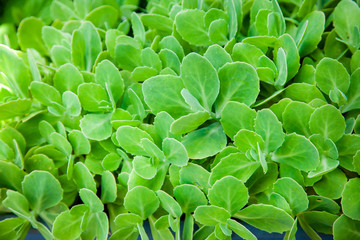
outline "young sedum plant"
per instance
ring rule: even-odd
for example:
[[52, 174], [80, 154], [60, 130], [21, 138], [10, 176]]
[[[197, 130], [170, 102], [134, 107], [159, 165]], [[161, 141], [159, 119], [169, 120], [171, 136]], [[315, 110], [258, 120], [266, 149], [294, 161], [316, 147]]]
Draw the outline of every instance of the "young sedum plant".
[[359, 1], [345, 0], [292, 1], [276, 0], [148, 0], [101, 1], [89, 0], [15, 0], [7, 3], [0, 19], [0, 211], [4, 216], [0, 222], [0, 239], [25, 239], [30, 228], [36, 228], [46, 240], [123, 240], [140, 239], [169, 240], [226, 240], [236, 236], [249, 240], [257, 239], [256, 234], [248, 229], [249, 225], [270, 233], [283, 233], [284, 239], [293, 240], [300, 226], [310, 238], [316, 240], [327, 234], [338, 240], [360, 239], [360, 14]]

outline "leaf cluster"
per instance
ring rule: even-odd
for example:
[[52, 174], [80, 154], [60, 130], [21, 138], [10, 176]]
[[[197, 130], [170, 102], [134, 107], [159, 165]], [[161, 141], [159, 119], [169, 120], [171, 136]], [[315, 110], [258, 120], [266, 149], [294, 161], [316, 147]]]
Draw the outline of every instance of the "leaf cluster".
[[249, 240], [258, 238], [244, 226], [244, 222], [267, 232], [285, 233], [284, 240], [294, 240], [299, 224], [311, 239], [321, 239], [321, 234], [332, 234], [336, 240], [360, 238], [360, 14], [359, 1], [314, 0], [151, 0], [147, 1], [129, 0], [40, 0], [32, 1], [9, 1], [0, 20], [0, 212], [17, 216], [0, 221], [0, 239], [25, 239], [30, 227], [37, 229], [45, 239], [69, 240], [80, 239], [150, 239], [149, 233], [144, 229], [144, 220], [150, 224], [152, 239], [201, 240], [231, 239], [234, 234]]

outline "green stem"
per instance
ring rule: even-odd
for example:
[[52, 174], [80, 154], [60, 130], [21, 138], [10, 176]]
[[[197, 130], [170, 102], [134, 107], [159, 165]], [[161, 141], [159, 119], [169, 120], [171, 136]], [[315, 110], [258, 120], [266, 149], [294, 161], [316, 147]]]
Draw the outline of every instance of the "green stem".
[[194, 221], [193, 217], [190, 213], [186, 213], [185, 218], [183, 234], [183, 239], [186, 240], [192, 240], [193, 238], [193, 229]]
[[149, 240], [148, 235], [147, 235], [145, 230], [143, 226], [143, 225], [138, 223], [137, 226], [142, 240]]
[[176, 236], [176, 240], [181, 240], [180, 227], [180, 219], [176, 219], [177, 223], [176, 231], [175, 232]]

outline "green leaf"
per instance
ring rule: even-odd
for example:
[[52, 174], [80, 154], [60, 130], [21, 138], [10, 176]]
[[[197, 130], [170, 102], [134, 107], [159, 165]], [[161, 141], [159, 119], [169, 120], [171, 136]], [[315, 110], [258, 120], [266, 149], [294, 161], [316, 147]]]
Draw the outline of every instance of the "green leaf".
[[48, 172], [42, 171], [34, 171], [25, 176], [22, 185], [22, 190], [24, 195], [27, 199], [32, 209], [39, 213], [41, 211], [54, 206], [59, 203], [62, 199], [63, 191], [59, 182], [53, 175]]
[[360, 204], [359, 197], [360, 193], [359, 189], [360, 179], [358, 178], [354, 178], [352, 179], [351, 179], [347, 182], [343, 191], [342, 194], [341, 204], [343, 212], [347, 217], [349, 217], [354, 220], [360, 220], [360, 213], [359, 208]]
[[289, 204], [285, 198], [281, 195], [277, 193], [274, 192], [270, 194], [269, 199], [264, 201], [265, 204], [269, 204], [279, 208], [282, 209], [288, 213], [288, 214], [293, 215], [292, 211]]
[[345, 120], [340, 111], [332, 105], [325, 105], [321, 107], [314, 110], [310, 118], [309, 124], [311, 132], [314, 134], [321, 134], [325, 138], [329, 138], [335, 142], [339, 140], [345, 133]]
[[257, 133], [261, 136], [264, 141], [264, 150], [266, 154], [275, 150], [281, 146], [284, 140], [285, 134], [283, 133], [282, 126], [281, 122], [279, 122], [275, 114], [269, 109], [263, 109], [258, 112], [255, 121], [255, 132]]
[[71, 52], [69, 48], [59, 45], [54, 45], [51, 50], [50, 52], [51, 58], [54, 63], [56, 66], [60, 66], [71, 62]]
[[115, 27], [117, 23], [118, 17], [118, 10], [115, 8], [111, 6], [107, 5], [103, 5], [94, 9], [90, 12], [87, 15], [84, 20], [86, 20], [92, 22], [96, 27], [101, 28]]
[[282, 146], [275, 151], [271, 158], [274, 161], [280, 163], [285, 163], [293, 167], [303, 171], [310, 171], [315, 169], [319, 163], [319, 154], [315, 146], [307, 139], [303, 136], [293, 133], [285, 136], [285, 140]]
[[115, 178], [113, 174], [109, 171], [104, 171], [104, 172], [101, 177], [101, 201], [104, 203], [108, 203], [113, 202], [116, 200], [117, 194], [117, 187]]
[[191, 110], [196, 112], [201, 111], [208, 111], [200, 104], [199, 100], [194, 97], [188, 90], [184, 88], [184, 89], [181, 90], [181, 95], [187, 104], [190, 106]]
[[117, 215], [115, 219], [114, 218], [114, 223], [119, 226], [124, 228], [126, 227], [130, 227], [137, 226], [137, 224], [141, 224], [143, 220], [140, 216], [132, 213], [122, 213], [118, 215]]
[[[303, 188], [294, 180], [291, 178], [285, 177], [279, 179], [274, 183], [273, 188], [274, 191], [284, 197], [289, 204], [290, 207], [293, 211], [294, 215], [295, 215], [308, 209], [309, 201], [307, 195]], [[291, 191], [287, 190], [291, 188]]]
[[30, 69], [31, 74], [33, 78], [33, 81], [41, 81], [41, 76], [35, 59], [34, 55], [38, 54], [35, 50], [31, 49], [28, 49], [27, 52], [27, 58]]
[[50, 12], [54, 19], [57, 19], [61, 21], [66, 21], [70, 18], [78, 19], [78, 17], [73, 10], [74, 7], [72, 3], [69, 4], [68, 2], [62, 2], [57, 0], [52, 2], [50, 8]]
[[335, 144], [332, 140], [328, 139], [326, 139], [322, 136], [319, 134], [315, 134], [310, 137], [310, 139], [314, 145], [315, 145], [319, 152], [320, 158], [320, 163], [315, 170], [309, 172], [308, 177], [312, 178], [314, 177], [323, 175], [335, 169], [339, 165], [339, 161], [334, 159], [338, 159], [339, 157], [338, 151]]
[[141, 139], [146, 138], [152, 141], [153, 141], [152, 137], [146, 132], [136, 127], [126, 126], [122, 126], [117, 129], [116, 136], [116, 138], [120, 146], [128, 152], [134, 155], [147, 155], [147, 153], [143, 147], [141, 143]]
[[164, 215], [157, 219], [154, 225], [154, 227], [158, 230], [164, 230], [169, 228], [170, 227], [169, 224], [169, 215]]
[[202, 159], [216, 154], [222, 150], [226, 145], [227, 141], [226, 136], [220, 124], [215, 123], [203, 128], [199, 129], [188, 134], [183, 138], [182, 143], [185, 147], [188, 153], [190, 159]]
[[73, 175], [73, 179], [79, 189], [86, 188], [96, 193], [96, 185], [95, 181], [88, 168], [81, 162], [77, 162], [74, 166]]
[[247, 181], [260, 165], [260, 163], [255, 161], [250, 160], [242, 153], [232, 153], [226, 157], [222, 158], [220, 162], [213, 168], [210, 176], [209, 183], [212, 185], [218, 180], [226, 176], [233, 176], [242, 181], [245, 182]]
[[19, 167], [12, 163], [3, 161], [0, 161], [0, 187], [5, 188], [7, 188], [20, 191], [21, 189], [21, 181], [22, 183], [24, 176], [25, 178], [25, 172], [22, 171]]
[[349, 218], [344, 215], [342, 215], [334, 222], [333, 229], [333, 235], [335, 240], [337, 240], [356, 239], [360, 234], [360, 222], [358, 221], [353, 220]]
[[80, 101], [77, 95], [74, 93], [70, 91], [67, 91], [63, 93], [62, 97], [62, 101], [63, 105], [66, 109], [64, 114], [67, 115], [74, 117], [76, 117], [80, 115], [81, 111], [81, 106]]
[[94, 83], [81, 83], [83, 84], [79, 85], [77, 93], [82, 106], [84, 110], [91, 112], [102, 112], [107, 111], [111, 109], [111, 104], [110, 104], [108, 96], [105, 90], [100, 84]]
[[[158, 71], [160, 71], [162, 68], [162, 63], [158, 55], [159, 54], [156, 54], [154, 50], [148, 47], [149, 48], [144, 48], [141, 52], [141, 60], [143, 65], [157, 70]], [[147, 15], [142, 15], [145, 16]]]
[[353, 158], [353, 165], [356, 172], [359, 173], [360, 171], [360, 151], [357, 151]]
[[341, 197], [345, 186], [347, 181], [347, 178], [345, 174], [339, 169], [335, 169], [335, 170], [323, 175], [321, 180], [315, 183], [313, 187], [315, 191], [318, 195], [327, 197], [333, 199], [337, 199]]
[[57, 170], [54, 163], [52, 159], [43, 154], [35, 154], [25, 160], [27, 161], [24, 161], [24, 168], [29, 172], [36, 170], [41, 170], [48, 171], [53, 174], [57, 174]]
[[226, 7], [227, 13], [229, 16], [229, 23], [228, 21], [229, 28], [229, 35], [230, 39], [234, 38], [239, 30], [240, 29], [241, 29], [243, 13], [242, 12], [242, 3], [237, 1], [229, 0], [230, 1], [226, 1]]
[[168, 49], [163, 49], [159, 52], [159, 56], [162, 62], [163, 67], [166, 68], [173, 70], [176, 74], [177, 75], [179, 75], [180, 71], [180, 61], [177, 55], [172, 51]]
[[108, 239], [109, 231], [109, 222], [107, 214], [103, 212], [99, 212], [95, 214], [94, 213], [93, 219], [95, 219], [96, 225], [96, 239], [102, 240], [106, 240]]
[[71, 35], [55, 28], [56, 27], [48, 26], [43, 26], [41, 30], [41, 36], [44, 43], [48, 50], [52, 49], [53, 46], [58, 45], [62, 45], [65, 47], [70, 47], [70, 45]]
[[309, 54], [317, 48], [317, 46], [321, 40], [322, 35], [324, 30], [325, 22], [325, 16], [323, 12], [319, 11], [313, 11], [309, 14], [304, 18], [303, 18], [299, 25], [295, 40], [299, 51], [300, 57], [303, 57]]
[[338, 218], [338, 215], [332, 214], [322, 211], [323, 212], [313, 211], [308, 211], [301, 213], [298, 215], [298, 219], [301, 226], [304, 230], [310, 237], [315, 238], [315, 239], [319, 237], [315, 231], [328, 234], [331, 234], [334, 221]]
[[0, 79], [4, 76], [6, 81], [0, 81], [10, 88], [15, 95], [19, 97], [25, 98], [29, 96], [28, 92], [28, 88], [30, 83], [30, 75], [28, 69], [25, 64], [22, 58], [19, 57], [14, 50], [11, 49], [4, 45], [0, 45], [0, 71], [3, 75], [0, 74]]
[[294, 220], [290, 215], [283, 210], [279, 208], [270, 205], [260, 204], [254, 204], [245, 208], [239, 212], [235, 214], [234, 218], [235, 217], [255, 227], [265, 231], [270, 232], [268, 233], [275, 232], [282, 233], [282, 232], [290, 230], [293, 224]]
[[255, 235], [253, 234], [246, 228], [238, 222], [232, 219], [228, 219], [227, 222], [228, 225], [230, 229], [236, 233], [239, 236], [247, 240], [255, 240], [257, 239]]
[[197, 186], [203, 191], [207, 194], [208, 192], [209, 186], [210, 188], [209, 181], [210, 173], [205, 169], [197, 164], [189, 163], [188, 165], [181, 168], [179, 172], [179, 178], [180, 176], [179, 183], [182, 184], [193, 184]]
[[[259, 74], [260, 80], [264, 81], [270, 84], [273, 84], [275, 76], [277, 69], [275, 63], [271, 60], [257, 47], [253, 45], [248, 43], [242, 42], [243, 43], [238, 43], [234, 45], [232, 52], [232, 56], [234, 61], [238, 61], [247, 63], [251, 65], [257, 69], [257, 73]], [[260, 76], [261, 70], [259, 69], [265, 69], [263, 68], [267, 69], [266, 74], [261, 74]], [[270, 74], [272, 76], [266, 76]]]
[[72, 130], [68, 135], [69, 142], [70, 142], [74, 151], [75, 156], [85, 155], [90, 153], [91, 148], [89, 140], [85, 137], [83, 133], [77, 130]]
[[95, 71], [95, 78], [96, 82], [100, 84], [103, 88], [107, 90], [107, 94], [112, 97], [109, 99], [113, 99], [116, 104], [123, 94], [124, 90], [124, 82], [122, 78], [120, 73], [114, 64], [107, 60], [104, 60], [96, 66]]
[[356, 109], [360, 109], [360, 94], [359, 96], [360, 88], [360, 70], [358, 69], [352, 73], [350, 80], [350, 84], [348, 92], [346, 93], [347, 99], [347, 101], [345, 105], [340, 108], [340, 109], [343, 113], [346, 112]]
[[163, 152], [159, 148], [156, 144], [147, 138], [143, 138], [142, 140], [141, 138], [141, 144], [146, 152], [153, 158], [156, 158], [160, 160], [164, 160], [165, 158], [165, 156]]
[[179, 60], [182, 60], [185, 54], [184, 55], [184, 50], [180, 43], [179, 42], [175, 37], [170, 35], [171, 36], [167, 36], [162, 39], [161, 40], [159, 43], [159, 47], [162, 49], [168, 49], [173, 51], [178, 56]]
[[143, 44], [145, 43], [145, 32], [144, 27], [141, 21], [139, 16], [134, 11], [131, 16], [131, 20], [134, 36], [134, 38]]
[[42, 35], [42, 28], [44, 24], [41, 20], [35, 17], [30, 17], [23, 19], [20, 23], [17, 34], [19, 44], [22, 50], [24, 51], [29, 48], [32, 48], [36, 50], [42, 55], [43, 55], [47, 54], [47, 50], [41, 37]]
[[96, 195], [96, 194], [88, 189], [84, 188], [83, 188], [79, 190], [79, 194], [81, 199], [88, 208], [89, 208], [90, 212], [96, 213], [98, 212], [102, 212], [104, 209], [104, 207], [101, 201]]
[[276, 64], [278, 72], [277, 78], [275, 80], [274, 86], [278, 89], [282, 88], [285, 84], [287, 79], [288, 71], [286, 61], [286, 54], [283, 48], [279, 48], [277, 51]]
[[220, 92], [216, 104], [216, 110], [219, 115], [224, 107], [229, 101], [233, 101], [243, 103], [249, 106], [255, 102], [260, 90], [259, 79], [255, 69], [249, 64], [240, 62], [236, 62], [232, 63], [228, 63], [219, 69], [220, 88]]
[[204, 225], [209, 226], [215, 226], [220, 223], [226, 223], [226, 222], [231, 216], [228, 211], [227, 211], [223, 208], [215, 206], [201, 206], [197, 207], [194, 213], [194, 216], [195, 220]]
[[121, 228], [112, 234], [112, 236], [108, 239], [111, 240], [115, 240], [120, 238], [132, 240], [137, 240], [139, 235], [139, 232], [137, 228], [133, 227], [123, 227], [125, 228]]
[[228, 36], [228, 30], [227, 21], [226, 21], [223, 19], [219, 19], [212, 21], [209, 27], [209, 35], [211, 42], [218, 44], [225, 45], [228, 41], [227, 34]]
[[184, 87], [180, 78], [178, 77], [166, 75], [164, 76], [159, 75], [151, 78], [145, 81], [142, 86], [144, 97], [145, 102], [151, 109], [152, 113], [156, 114], [162, 111], [168, 112], [172, 117], [177, 118], [192, 112], [189, 105], [185, 102], [180, 92]]
[[161, 139], [165, 139], [167, 137], [173, 137], [174, 135], [170, 133], [170, 127], [172, 123], [174, 120], [167, 112], [163, 111], [159, 113], [158, 113], [155, 118], [154, 121], [155, 130], [160, 137]]
[[13, 213], [21, 218], [26, 219], [29, 221], [31, 218], [31, 216], [29, 208], [29, 203], [28, 201], [22, 193], [16, 192], [12, 190], [7, 190], [6, 193], [6, 198], [2, 201], [3, 206], [7, 208]]
[[177, 140], [173, 138], [165, 138], [162, 143], [162, 148], [166, 158], [166, 161], [172, 164], [180, 167], [186, 165], [189, 159], [187, 151], [185, 147], [182, 143]]
[[355, 171], [354, 167], [352, 163], [353, 162], [353, 158], [359, 149], [360, 140], [360, 136], [356, 134], [345, 134], [337, 143], [336, 141], [336, 146], [339, 154], [339, 158], [340, 166], [350, 171]]
[[335, 29], [336, 33], [341, 37], [341, 39], [348, 43], [353, 49], [352, 51], [359, 47], [359, 42], [355, 41], [357, 36], [354, 35], [354, 29], [360, 27], [360, 16], [359, 18], [360, 11], [359, 6], [354, 2], [349, 0], [345, 0], [340, 2], [336, 7], [333, 13], [333, 22]]
[[157, 167], [152, 164], [151, 159], [146, 157], [140, 156], [135, 156], [133, 160], [133, 164], [134, 170], [139, 176], [145, 179], [150, 179], [154, 178], [157, 172]]
[[256, 115], [256, 111], [250, 108], [246, 104], [230, 101], [224, 107], [221, 113], [221, 117], [220, 121], [224, 129], [224, 132], [233, 140], [237, 132], [242, 129], [254, 130], [254, 127]]
[[69, 63], [62, 65], [56, 72], [53, 79], [54, 83], [54, 87], [62, 93], [66, 91], [72, 91], [73, 93], [77, 93], [77, 89], [80, 84], [84, 82], [82, 75], [76, 67], [70, 63]]
[[111, 136], [112, 132], [112, 126], [110, 120], [111, 114], [86, 114], [80, 121], [80, 127], [83, 134], [89, 139], [99, 141], [108, 139]]
[[161, 190], [157, 190], [156, 193], [160, 201], [161, 207], [165, 209], [168, 213], [172, 215], [172, 217], [176, 218], [180, 218], [182, 214], [182, 211], [180, 206], [178, 202], [171, 197], [170, 195], [165, 192]]
[[144, 219], [146, 219], [147, 218], [157, 210], [159, 206], [159, 201], [155, 193], [151, 190], [145, 187], [141, 186], [137, 186], [137, 187], [132, 188], [126, 195], [124, 199], [124, 206], [127, 210], [140, 216]]
[[232, 61], [230, 54], [226, 52], [226, 50], [220, 46], [216, 44], [214, 44], [209, 47], [204, 54], [204, 56], [214, 67], [217, 70], [223, 66], [227, 63], [233, 62]]
[[180, 12], [176, 15], [175, 22], [176, 29], [182, 37], [183, 39], [191, 44], [198, 46], [205, 46], [211, 43], [209, 38], [208, 31], [206, 28], [204, 19], [205, 15], [205, 11], [194, 9], [189, 10], [185, 10]]
[[190, 213], [194, 212], [197, 207], [202, 205], [206, 205], [208, 201], [207, 200], [204, 194], [200, 189], [193, 185], [187, 184], [183, 184], [174, 188], [174, 190], [173, 190], [175, 198], [180, 205], [184, 213]]
[[360, 50], [356, 50], [358, 51], [355, 51], [351, 58], [350, 62], [351, 72], [353, 73], [358, 69], [356, 68], [360, 67]]
[[329, 58], [323, 58], [316, 67], [315, 78], [316, 83], [320, 90], [329, 95], [331, 90], [339, 90], [343, 93], [346, 93], [349, 87], [350, 81], [350, 77], [345, 67], [341, 63], [336, 60]]
[[252, 149], [257, 151], [259, 145], [260, 149], [263, 149], [264, 147], [264, 141], [260, 135], [252, 131], [246, 129], [242, 129], [235, 135], [234, 140], [234, 145], [237, 146], [238, 149], [244, 153], [248, 152], [247, 151]]
[[1, 140], [0, 141], [0, 147], [1, 151], [0, 153], [1, 155], [0, 160], [4, 160], [6, 161], [13, 160], [15, 156], [15, 154], [12, 148], [10, 148], [8, 144], [7, 144]]
[[173, 134], [185, 134], [192, 131], [196, 129], [201, 125], [207, 120], [209, 119], [210, 115], [208, 112], [204, 111], [199, 111], [201, 112], [190, 113], [187, 115], [183, 116], [172, 122], [171, 126], [170, 127], [170, 132]]
[[282, 98], [278, 103], [274, 104], [270, 107], [270, 110], [274, 112], [274, 113], [280, 121], [283, 121], [283, 119], [282, 115], [286, 108], [288, 104], [292, 102], [291, 99], [287, 98]]
[[30, 89], [32, 96], [46, 106], [50, 106], [54, 103], [60, 103], [61, 101], [61, 96], [58, 90], [53, 87], [52, 86], [45, 83], [39, 82], [32, 82], [30, 86]]
[[295, 78], [294, 81], [298, 83], [306, 83], [314, 85], [315, 83], [315, 68], [313, 65], [307, 64], [303, 64], [300, 69]]
[[289, 34], [285, 33], [280, 37], [279, 38], [280, 43], [286, 55], [287, 73], [287, 81], [291, 79], [297, 74], [300, 67], [300, 58], [295, 41], [294, 40]]
[[52, 144], [64, 154], [67, 156], [70, 156], [72, 152], [72, 147], [71, 145], [66, 138], [62, 135], [56, 132], [52, 132], [49, 138], [51, 144]]
[[147, 112], [145, 112], [145, 109], [143, 103], [140, 98], [135, 92], [133, 89], [129, 88], [127, 92], [129, 98], [132, 105], [133, 110], [131, 111], [133, 112], [142, 120], [147, 116]]
[[90, 22], [84, 21], [78, 29], [73, 32], [72, 39], [71, 51], [72, 61], [74, 65], [78, 67], [82, 70], [91, 71], [97, 57], [102, 50], [100, 37], [94, 25]]
[[88, 216], [87, 211], [88, 213], [88, 208], [84, 205], [76, 205], [70, 210], [65, 211], [58, 215], [55, 220], [52, 228], [52, 232], [55, 238], [55, 239], [59, 239], [70, 240], [79, 238], [85, 227], [85, 224], [87, 220]]
[[158, 14], [148, 13], [150, 14], [145, 14], [141, 16], [141, 20], [145, 26], [146, 26], [151, 29], [155, 29], [159, 31], [165, 35], [171, 34], [173, 27], [173, 20], [168, 17]]
[[0, 104], [0, 110], [1, 114], [0, 116], [0, 120], [5, 120], [16, 117], [21, 116], [25, 114], [29, 113], [31, 106], [31, 101], [27, 99], [20, 99], [16, 100], [12, 100], [2, 104]]
[[294, 101], [288, 104], [283, 112], [282, 116], [283, 126], [287, 133], [295, 133], [303, 135], [307, 137], [311, 135], [309, 123], [312, 112], [313, 113], [314, 109], [309, 105], [305, 103]]
[[115, 49], [115, 58], [119, 67], [125, 70], [127, 70], [131, 71], [139, 65], [141, 61], [141, 53], [140, 46], [138, 46], [138, 42], [134, 39], [135, 45], [136, 46], [134, 46], [130, 44], [124, 44], [120, 43], [116, 44]]
[[158, 73], [159, 72], [155, 69], [151, 67], [143, 66], [144, 67], [140, 66], [134, 69], [132, 73], [132, 79], [137, 82], [142, 82], [149, 78], [150, 78], [157, 75]]
[[4, 239], [14, 240], [20, 238], [18, 237], [22, 237], [24, 238], [27, 233], [30, 226], [30, 225], [26, 220], [19, 218], [6, 218], [0, 222], [0, 237]]
[[185, 86], [193, 96], [197, 98], [202, 106], [209, 111], [211, 111], [211, 108], [216, 99], [216, 98], [219, 93], [219, 87], [220, 89], [219, 81], [216, 70], [207, 59], [198, 54], [194, 53], [189, 53], [183, 60], [181, 67], [181, 78]]
[[209, 191], [208, 197], [211, 204], [217, 206], [221, 207], [225, 209], [232, 215], [237, 212], [247, 204], [249, 196], [247, 188], [245, 186], [241, 181], [236, 178], [232, 176], [228, 176], [216, 181]]

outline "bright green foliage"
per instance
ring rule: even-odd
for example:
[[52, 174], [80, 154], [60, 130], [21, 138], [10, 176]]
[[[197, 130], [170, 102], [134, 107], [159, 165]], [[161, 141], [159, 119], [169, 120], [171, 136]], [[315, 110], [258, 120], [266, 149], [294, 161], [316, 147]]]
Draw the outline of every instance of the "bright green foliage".
[[359, 179], [355, 178], [356, 179], [350, 179], [346, 184], [343, 193], [343, 197], [341, 203], [343, 210], [344, 214], [352, 219], [356, 220], [360, 220], [360, 213], [359, 209], [360, 203], [358, 199], [360, 199], [358, 197], [360, 193], [359, 188]]
[[334, 239], [358, 239], [360, 226], [360, 134], [360, 9], [358, 0], [225, 0], [221, 1], [169, 0], [36, 0], [2, 1], [0, 12], [0, 213], [16, 215], [0, 221], [0, 239], [25, 239], [30, 228], [36, 229], [47, 240], [99, 239], [212, 240], [227, 240], [236, 235], [249, 240], [258, 239], [247, 227], [252, 226], [268, 232], [282, 233], [285, 240], [294, 240], [299, 227], [312, 239], [321, 239], [324, 234], [333, 234]]
[[246, 208], [235, 214], [235, 217], [240, 219], [261, 229], [265, 231], [272, 232], [281, 232], [289, 230], [292, 226], [294, 220], [290, 215], [283, 210], [279, 208], [275, 207], [271, 205], [259, 204], [254, 204]]
[[140, 216], [144, 219], [148, 218], [151, 214], [155, 212], [159, 206], [159, 201], [157, 197], [154, 192], [147, 188], [142, 186], [137, 186], [129, 191], [126, 195], [124, 199], [124, 206], [127, 210]]
[[231, 176], [227, 176], [215, 182], [215, 183], [210, 190], [208, 195], [210, 203], [217, 206], [222, 207], [229, 211], [232, 215], [245, 206], [248, 200], [248, 196], [247, 189], [241, 181], [236, 178]]
[[26, 176], [22, 184], [22, 190], [25, 196], [28, 200], [31, 208], [39, 212], [43, 210], [54, 206], [60, 202], [62, 198], [63, 191], [58, 180], [54, 176], [47, 172], [43, 171], [34, 171]]

